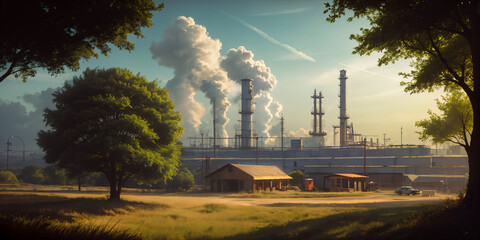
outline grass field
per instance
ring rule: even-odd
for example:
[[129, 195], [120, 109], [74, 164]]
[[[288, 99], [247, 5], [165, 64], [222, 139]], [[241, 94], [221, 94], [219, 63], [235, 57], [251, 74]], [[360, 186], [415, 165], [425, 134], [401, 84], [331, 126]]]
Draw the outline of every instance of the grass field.
[[324, 198], [345, 197], [354, 197], [367, 196], [372, 194], [376, 192], [310, 192], [290, 191], [280, 192], [268, 192], [252, 193], [244, 193], [230, 194], [226, 197], [239, 198]]
[[[340, 239], [357, 237], [361, 239], [373, 233], [394, 231], [396, 226], [413, 214], [430, 207], [425, 205], [382, 208], [351, 206], [322, 206], [301, 204], [279, 205], [251, 205], [247, 206], [215, 202], [208, 194], [161, 194], [156, 192], [144, 193], [137, 191], [126, 191], [122, 196], [122, 201], [114, 202], [106, 200], [105, 193], [100, 189], [86, 189], [86, 192], [66, 191], [54, 187], [41, 189], [37, 186], [22, 185], [17, 187], [13, 186], [0, 186], [0, 213], [5, 217], [15, 216], [33, 222], [40, 218], [51, 224], [51, 228], [71, 229], [80, 226], [91, 228], [102, 228], [108, 231], [133, 234], [131, 238], [140, 237], [146, 239], [293, 239], [319, 239]], [[245, 198], [249, 196], [255, 198], [287, 197], [298, 198], [327, 198], [353, 196], [363, 196], [358, 194], [342, 193], [338, 195], [323, 193], [290, 193], [252, 195], [239, 194], [226, 195], [227, 198]]]

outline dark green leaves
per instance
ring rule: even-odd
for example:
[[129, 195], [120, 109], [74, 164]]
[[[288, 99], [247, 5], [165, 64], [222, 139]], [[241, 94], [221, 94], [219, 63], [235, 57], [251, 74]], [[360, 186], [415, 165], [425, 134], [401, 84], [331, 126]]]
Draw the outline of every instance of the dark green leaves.
[[38, 136], [38, 143], [46, 152], [45, 160], [50, 163], [55, 163], [71, 172], [87, 172], [102, 171], [110, 179], [121, 182], [132, 176], [144, 183], [153, 182], [170, 177], [176, 172], [180, 153], [180, 145], [175, 145], [184, 130], [180, 127], [181, 116], [173, 110], [174, 106], [168, 95], [168, 91], [164, 88], [160, 88], [156, 82], [149, 82], [142, 76], [133, 74], [126, 70], [117, 68], [104, 70], [86, 70], [82, 76], [74, 78], [72, 83], [66, 83], [64, 87], [54, 94], [55, 109], [45, 109], [45, 123], [53, 129], [49, 131], [41, 131]]
[[21, 78], [25, 81], [29, 77], [35, 76], [37, 68], [44, 68], [53, 75], [63, 73], [65, 69], [78, 70], [80, 60], [87, 60], [92, 57], [98, 58], [97, 49], [102, 55], [107, 55], [111, 50], [111, 45], [128, 50], [134, 49], [134, 44], [128, 40], [128, 35], [132, 34], [138, 37], [142, 37], [141, 28], [153, 26], [151, 20], [154, 11], [160, 10], [164, 7], [163, 3], [158, 6], [150, 0], [132, 0], [126, 1], [104, 0], [99, 1], [89, 0], [75, 1], [52, 0], [48, 1], [1, 1], [0, 6], [0, 55], [0, 82], [10, 75]]

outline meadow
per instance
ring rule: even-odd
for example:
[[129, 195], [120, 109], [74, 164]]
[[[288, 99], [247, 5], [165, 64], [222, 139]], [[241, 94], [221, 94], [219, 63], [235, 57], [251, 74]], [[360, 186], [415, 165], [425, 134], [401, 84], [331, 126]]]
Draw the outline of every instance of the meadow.
[[[83, 193], [62, 188], [24, 185], [16, 186], [0, 186], [0, 211], [1, 219], [13, 220], [30, 228], [32, 224], [48, 224], [43, 228], [51, 231], [61, 231], [65, 234], [72, 230], [97, 233], [98, 238], [86, 237], [86, 232], [77, 239], [229, 239], [355, 239], [363, 239], [370, 236], [387, 236], [401, 228], [411, 216], [427, 209], [435, 208], [439, 204], [385, 207], [381, 208], [364, 205], [333, 205], [289, 204], [284, 205], [274, 204], [245, 205], [229, 203], [229, 199], [247, 198], [242, 194], [177, 193], [147, 192], [131, 189], [122, 194], [122, 201], [107, 201], [103, 188], [87, 188]], [[303, 193], [278, 193], [277, 197], [284, 198], [290, 195], [299, 199]], [[305, 198], [322, 197], [321, 193], [305, 193]], [[357, 194], [342, 193], [340, 197], [360, 196]], [[331, 198], [340, 196], [333, 196], [325, 192], [323, 197]], [[275, 194], [267, 194], [269, 198], [274, 198]]]

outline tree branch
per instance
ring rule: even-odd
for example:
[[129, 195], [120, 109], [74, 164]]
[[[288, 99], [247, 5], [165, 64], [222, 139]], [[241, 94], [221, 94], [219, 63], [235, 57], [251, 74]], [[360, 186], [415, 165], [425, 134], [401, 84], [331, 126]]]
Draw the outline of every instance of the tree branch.
[[459, 76], [457, 72], [451, 68], [451, 67], [448, 62], [444, 57], [439, 48], [436, 44], [429, 30], [427, 28], [426, 32], [433, 49], [435, 50], [437, 56], [443, 64], [449, 73], [452, 74], [456, 81], [453, 83], [455, 83], [461, 87], [467, 94], [468, 95], [472, 94], [472, 91], [465, 82], [463, 77]]
[[13, 58], [12, 63], [11, 62], [10, 66], [5, 73], [1, 76], [0, 77], [0, 82], [1, 82], [5, 79], [10, 75], [13, 74], [12, 72], [14, 68], [16, 65], [16, 58], [17, 57]]
[[454, 12], [456, 16], [456, 18], [452, 16], [450, 16], [453, 20], [457, 22], [463, 30], [463, 35], [467, 38], [469, 38], [471, 31], [465, 23], [465, 22], [460, 19], [462, 19], [460, 13], [458, 12], [458, 8], [453, 9], [455, 10]]

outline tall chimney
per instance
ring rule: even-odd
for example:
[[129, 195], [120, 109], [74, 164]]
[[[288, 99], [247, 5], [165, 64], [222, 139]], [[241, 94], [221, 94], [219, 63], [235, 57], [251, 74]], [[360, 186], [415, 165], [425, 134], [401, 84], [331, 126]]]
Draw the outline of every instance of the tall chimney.
[[340, 111], [340, 117], [339, 115], [340, 123], [340, 147], [344, 147], [348, 145], [347, 140], [347, 121], [348, 117], [346, 111], [346, 82], [347, 78], [346, 74], [346, 70], [340, 70], [340, 78], [339, 76], [340, 84], [340, 107], [339, 105]]
[[239, 112], [241, 115], [241, 148], [252, 148], [253, 144], [252, 116], [253, 112], [253, 104], [252, 106], [253, 92], [252, 79], [241, 79], [242, 85], [241, 101], [242, 99], [241, 107], [241, 111]]
[[[324, 141], [323, 137], [327, 134], [326, 131], [323, 131], [322, 124], [322, 115], [324, 115], [324, 113], [322, 109], [322, 100], [321, 100], [323, 97], [322, 92], [319, 92], [317, 96], [316, 88], [312, 97], [313, 99], [313, 110], [311, 114], [312, 114], [314, 118], [313, 125], [313, 130], [308, 133], [313, 137], [319, 137], [319, 145], [323, 147]], [[317, 106], [317, 102], [318, 100], [318, 104]]]

